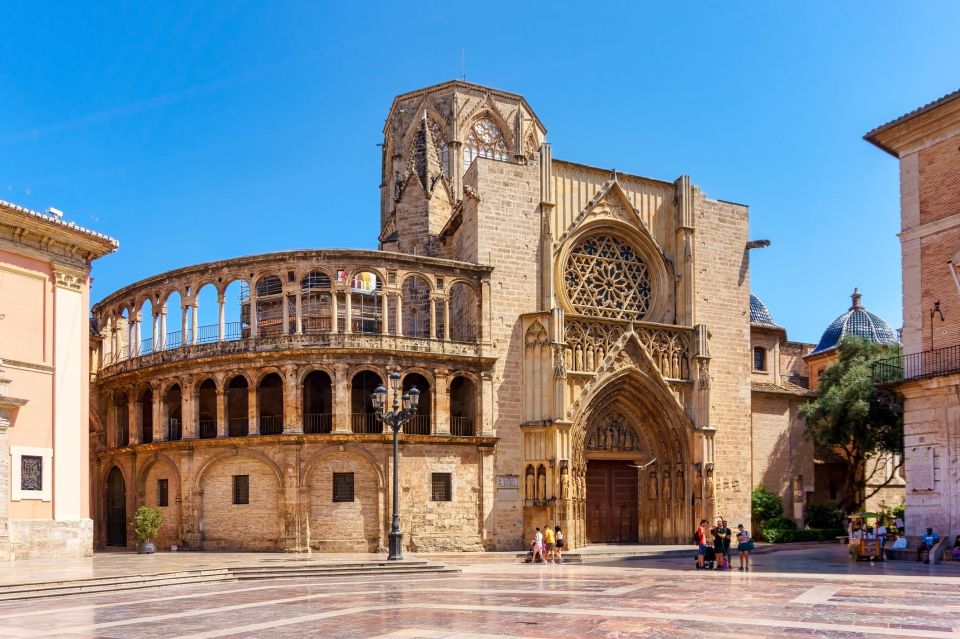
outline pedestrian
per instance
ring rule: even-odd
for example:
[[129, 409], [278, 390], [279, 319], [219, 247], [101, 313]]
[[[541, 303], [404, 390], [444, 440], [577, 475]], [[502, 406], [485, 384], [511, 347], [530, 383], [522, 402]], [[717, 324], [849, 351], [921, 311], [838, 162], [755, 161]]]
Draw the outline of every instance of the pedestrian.
[[555, 546], [555, 542], [554, 531], [548, 526], [544, 526], [544, 538], [546, 546], [545, 554], [544, 558], [546, 563], [553, 563], [553, 559]]
[[749, 571], [750, 553], [754, 547], [754, 543], [750, 534], [745, 528], [743, 524], [739, 524], [738, 529], [737, 538], [738, 544], [737, 548], [739, 552], [740, 560], [739, 571]]
[[555, 551], [556, 559], [555, 563], [561, 564], [565, 563], [562, 557], [562, 551], [565, 545], [563, 534], [560, 526], [558, 524], [555, 528]]
[[716, 521], [716, 525], [711, 531], [714, 538], [714, 549], [716, 554], [717, 570], [724, 570], [729, 569], [729, 552], [731, 535], [732, 533], [722, 518], [718, 517]]
[[695, 541], [698, 547], [697, 561], [696, 566], [698, 570], [705, 568], [705, 559], [707, 552], [706, 538], [708, 522], [706, 519], [702, 519], [695, 533]]
[[934, 533], [932, 528], [926, 528], [926, 534], [921, 538], [921, 542], [918, 547], [918, 561], [922, 561], [926, 564], [930, 563], [929, 553], [940, 538], [939, 534]]
[[539, 527], [537, 527], [533, 543], [533, 563], [544, 563], [543, 552], [543, 536]]

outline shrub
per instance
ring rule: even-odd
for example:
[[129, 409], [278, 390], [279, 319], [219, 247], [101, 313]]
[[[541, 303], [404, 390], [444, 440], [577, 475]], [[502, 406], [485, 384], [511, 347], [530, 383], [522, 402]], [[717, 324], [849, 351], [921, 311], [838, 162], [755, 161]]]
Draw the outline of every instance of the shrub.
[[753, 489], [751, 494], [752, 508], [752, 518], [756, 526], [763, 527], [768, 521], [783, 514], [782, 504], [779, 496], [763, 487], [758, 487]]
[[842, 529], [804, 529], [800, 530], [792, 529], [777, 529], [765, 528], [760, 531], [764, 538], [771, 543], [783, 543], [816, 541], [820, 542], [833, 540], [846, 532]]
[[136, 512], [133, 519], [134, 533], [140, 542], [147, 542], [153, 540], [156, 536], [162, 524], [163, 518], [163, 511], [159, 508], [153, 508], [146, 506], [140, 506]]
[[761, 526], [764, 528], [779, 530], [796, 530], [797, 528], [796, 524], [793, 520], [781, 515], [768, 520]]
[[806, 522], [809, 527], [816, 529], [834, 529], [843, 528], [843, 523], [844, 515], [842, 510], [834, 505], [824, 504], [807, 506], [806, 515]]

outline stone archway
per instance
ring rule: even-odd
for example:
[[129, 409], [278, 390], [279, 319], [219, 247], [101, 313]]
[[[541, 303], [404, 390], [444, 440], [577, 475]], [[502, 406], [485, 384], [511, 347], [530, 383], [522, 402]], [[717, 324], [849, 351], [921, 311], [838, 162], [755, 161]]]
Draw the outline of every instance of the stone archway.
[[683, 543], [693, 518], [693, 442], [692, 429], [679, 404], [667, 389], [660, 387], [638, 368], [632, 367], [611, 375], [600, 385], [585, 408], [578, 415], [573, 428], [572, 475], [572, 522], [581, 538], [591, 543]]
[[125, 481], [119, 468], [114, 466], [109, 473], [107, 480], [106, 502], [107, 546], [127, 546], [126, 498]]

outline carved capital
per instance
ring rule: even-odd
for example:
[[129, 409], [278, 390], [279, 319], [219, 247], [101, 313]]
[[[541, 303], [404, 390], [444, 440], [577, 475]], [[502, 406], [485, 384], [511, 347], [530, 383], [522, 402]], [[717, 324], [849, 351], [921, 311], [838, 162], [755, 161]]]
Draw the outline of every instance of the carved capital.
[[53, 271], [56, 287], [74, 291], [81, 291], [85, 286], [87, 282], [86, 275], [82, 272], [64, 268], [60, 266], [56, 266]]

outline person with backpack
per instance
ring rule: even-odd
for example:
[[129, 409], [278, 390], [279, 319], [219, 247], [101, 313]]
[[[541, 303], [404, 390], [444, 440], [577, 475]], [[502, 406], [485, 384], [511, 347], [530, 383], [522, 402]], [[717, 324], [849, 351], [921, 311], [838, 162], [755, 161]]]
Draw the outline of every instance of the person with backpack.
[[719, 516], [716, 521], [716, 526], [710, 530], [713, 535], [713, 544], [717, 563], [716, 570], [722, 570], [729, 569], [729, 551], [732, 532], [727, 526], [725, 521]]
[[740, 564], [739, 571], [749, 571], [750, 553], [754, 547], [754, 543], [750, 534], [745, 528], [743, 524], [739, 524], [738, 527], [737, 539], [738, 543], [737, 548], [739, 552]]
[[696, 568], [700, 570], [705, 568], [705, 559], [707, 552], [706, 538], [708, 521], [703, 518], [693, 536], [693, 540], [698, 549]]

